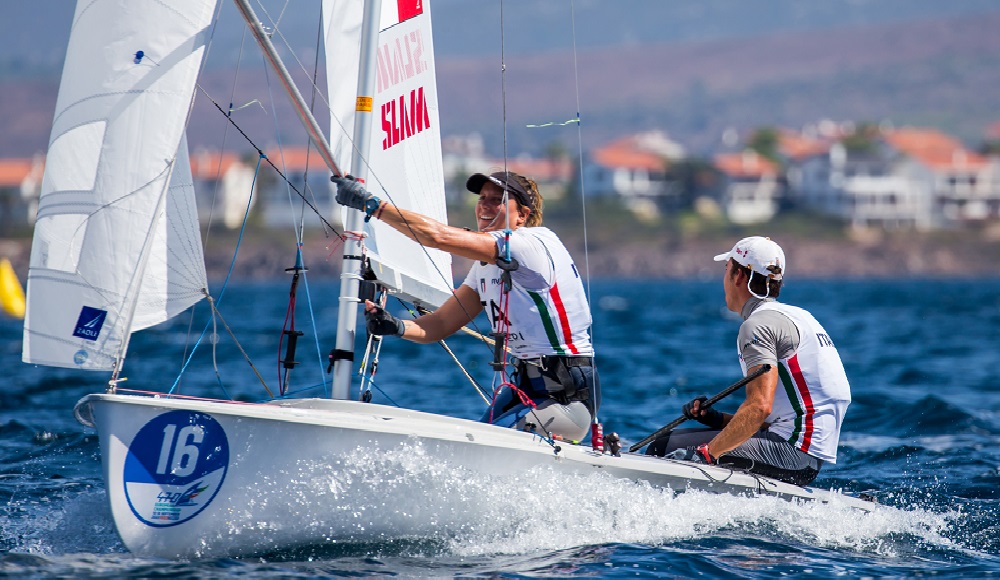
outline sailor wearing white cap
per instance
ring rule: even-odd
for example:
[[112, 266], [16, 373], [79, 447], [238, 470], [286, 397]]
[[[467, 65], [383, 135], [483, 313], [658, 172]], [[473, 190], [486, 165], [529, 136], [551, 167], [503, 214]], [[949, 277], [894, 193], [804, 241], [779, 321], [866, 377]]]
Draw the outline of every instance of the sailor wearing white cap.
[[684, 406], [683, 414], [706, 425], [707, 429], [678, 430], [651, 443], [646, 453], [731, 466], [799, 485], [807, 485], [815, 479], [823, 463], [835, 463], [842, 422], [851, 399], [850, 386], [838, 352], [830, 336], [808, 311], [777, 301], [787, 270], [784, 252], [778, 244], [766, 237], [753, 236], [739, 240], [730, 251], [715, 256], [715, 260], [727, 262], [723, 282], [727, 307], [744, 318], [738, 335], [737, 350], [744, 375], [770, 364], [770, 369], [746, 384], [746, 398], [734, 414], [723, 413], [713, 408], [702, 408], [705, 397], [696, 398]]

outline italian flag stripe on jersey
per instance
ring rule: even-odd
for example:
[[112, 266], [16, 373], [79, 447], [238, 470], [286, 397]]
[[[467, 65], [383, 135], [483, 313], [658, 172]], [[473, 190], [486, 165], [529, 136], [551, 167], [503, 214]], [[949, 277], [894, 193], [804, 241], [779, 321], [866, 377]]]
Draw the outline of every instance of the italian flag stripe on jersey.
[[808, 452], [811, 445], [814, 428], [814, 419], [815, 409], [806, 383], [801, 371], [796, 355], [779, 365], [779, 375], [788, 397], [796, 413], [795, 426], [789, 442], [796, 445], [801, 436], [802, 442], [799, 448], [804, 452]]
[[[537, 308], [551, 346], [560, 355], [566, 354], [559, 339], [556, 329], [556, 325], [542, 296], [536, 292], [528, 291]], [[567, 313], [558, 291], [558, 285], [554, 285], [549, 292], [555, 307], [559, 325], [567, 342], [567, 346], [572, 354], [579, 354], [578, 349], [572, 341], [572, 334]]]

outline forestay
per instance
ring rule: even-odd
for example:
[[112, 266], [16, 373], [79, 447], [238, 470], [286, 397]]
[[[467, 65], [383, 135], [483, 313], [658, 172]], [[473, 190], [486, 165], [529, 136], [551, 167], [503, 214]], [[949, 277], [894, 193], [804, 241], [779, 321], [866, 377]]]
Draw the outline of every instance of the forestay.
[[204, 297], [207, 281], [184, 130], [216, 0], [97, 0], [77, 4], [54, 118], [30, 258], [27, 310], [24, 327], [23, 361], [30, 363], [96, 370], [111, 370], [124, 355], [130, 333], [171, 318]]
[[[358, 98], [357, 87], [361, 41], [362, 3], [350, 0], [325, 0], [324, 6], [327, 64], [331, 114], [331, 144], [338, 167], [350, 167], [354, 175], [367, 176], [367, 186], [375, 194], [388, 199], [396, 206], [412, 210], [447, 224], [436, 80], [430, 10], [426, 0], [382, 0], [375, 87], [372, 103]], [[450, 254], [420, 246], [378, 220], [372, 220], [365, 226], [366, 242], [374, 271], [379, 280], [403, 298], [434, 307], [443, 303], [452, 293]], [[371, 125], [362, 129], [370, 131], [370, 149], [360, 154], [368, 163], [362, 167], [353, 167], [355, 110], [371, 106]]]

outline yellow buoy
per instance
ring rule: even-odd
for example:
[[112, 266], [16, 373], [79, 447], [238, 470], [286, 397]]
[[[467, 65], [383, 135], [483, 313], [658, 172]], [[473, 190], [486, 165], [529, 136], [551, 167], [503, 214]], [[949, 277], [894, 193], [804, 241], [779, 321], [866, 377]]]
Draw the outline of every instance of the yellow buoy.
[[20, 319], [24, 318], [26, 306], [25, 295], [16, 273], [11, 263], [8, 258], [5, 257], [0, 260], [0, 305], [5, 313], [13, 317]]

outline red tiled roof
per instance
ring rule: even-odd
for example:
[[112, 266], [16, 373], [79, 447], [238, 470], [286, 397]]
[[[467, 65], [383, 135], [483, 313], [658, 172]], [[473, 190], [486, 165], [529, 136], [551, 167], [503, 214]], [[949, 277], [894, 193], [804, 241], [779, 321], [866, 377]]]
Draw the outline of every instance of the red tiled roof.
[[796, 160], [828, 153], [830, 148], [829, 140], [807, 137], [791, 131], [781, 131], [778, 136], [778, 149], [784, 156], [792, 160]]
[[274, 149], [265, 153], [274, 165], [283, 171], [287, 171], [302, 172], [308, 169], [310, 172], [319, 171], [327, 172], [328, 171], [322, 157], [315, 147], [302, 147], [293, 146], [280, 149]]
[[190, 157], [192, 173], [195, 178], [204, 179], [213, 179], [226, 173], [232, 165], [239, 162], [239, 158], [237, 154], [230, 152], [222, 152], [214, 150], [204, 150], [193, 153]]
[[609, 167], [635, 169], [644, 169], [650, 171], [661, 171], [665, 169], [667, 164], [665, 159], [653, 153], [606, 147], [594, 152], [593, 157], [594, 161], [604, 166]]
[[[521, 174], [539, 182], [567, 181], [571, 179], [574, 168], [573, 160], [567, 159], [529, 158], [515, 158], [508, 160], [506, 165], [508, 170]], [[488, 172], [503, 171], [504, 165], [502, 160], [492, 161]]]
[[642, 169], [653, 172], [664, 171], [670, 163], [666, 152], [655, 148], [659, 145], [670, 142], [665, 135], [658, 131], [653, 131], [630, 135], [620, 138], [592, 151], [591, 158], [596, 163], [611, 168]]
[[714, 157], [714, 163], [717, 169], [731, 177], [744, 178], [752, 177], [757, 178], [769, 175], [773, 176], [778, 173], [778, 167], [776, 163], [749, 150], [744, 152], [719, 154]]
[[965, 148], [958, 140], [937, 130], [929, 129], [907, 128], [885, 132], [884, 137], [885, 141], [893, 147], [934, 170], [940, 171], [969, 169], [974, 170], [981, 169], [987, 162], [982, 156]]
[[592, 157], [595, 162], [606, 167], [636, 169], [645, 169], [651, 171], [663, 171], [666, 166], [666, 161], [661, 155], [648, 151], [637, 149], [630, 138], [625, 138], [610, 143], [593, 151]]

